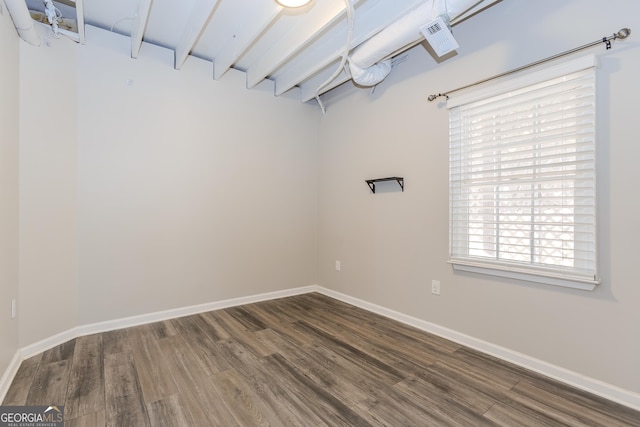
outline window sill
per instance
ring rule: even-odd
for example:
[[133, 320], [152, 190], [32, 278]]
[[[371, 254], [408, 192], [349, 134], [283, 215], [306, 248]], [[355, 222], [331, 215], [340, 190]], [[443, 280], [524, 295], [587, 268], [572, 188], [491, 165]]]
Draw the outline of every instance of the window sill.
[[599, 280], [592, 280], [585, 278], [562, 275], [558, 273], [549, 273], [542, 271], [537, 274], [521, 268], [502, 265], [494, 265], [472, 261], [455, 259], [448, 262], [452, 265], [454, 270], [495, 276], [551, 285], [583, 290], [592, 291], [600, 283]]

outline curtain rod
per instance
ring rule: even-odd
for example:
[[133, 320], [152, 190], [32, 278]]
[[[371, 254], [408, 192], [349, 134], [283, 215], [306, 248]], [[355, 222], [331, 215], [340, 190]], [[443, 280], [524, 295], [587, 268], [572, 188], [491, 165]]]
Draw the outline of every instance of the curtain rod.
[[629, 28], [623, 28], [611, 36], [606, 37], [573, 49], [568, 50], [557, 54], [508, 71], [464, 86], [453, 89], [447, 92], [429, 95], [428, 97], [428, 101], [433, 101], [440, 97], [449, 98], [449, 94], [475, 86], [527, 69], [577, 52], [594, 46], [600, 43], [605, 43], [607, 51], [611, 48], [611, 41], [618, 39], [622, 40], [626, 38], [630, 35], [631, 31]]

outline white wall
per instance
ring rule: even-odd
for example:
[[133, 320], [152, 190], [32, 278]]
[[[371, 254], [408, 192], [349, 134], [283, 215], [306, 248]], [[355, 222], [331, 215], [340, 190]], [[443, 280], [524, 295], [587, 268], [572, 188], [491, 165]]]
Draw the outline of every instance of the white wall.
[[[320, 161], [318, 274], [319, 285], [387, 307], [637, 393], [640, 392], [640, 309], [640, 289], [637, 278], [640, 200], [635, 187], [640, 180], [637, 107], [640, 69], [640, 3], [634, 0], [617, 0], [604, 6], [597, 0], [544, 0], [538, 1], [506, 0], [454, 28], [460, 47], [458, 55], [439, 64], [420, 46], [411, 51], [409, 61], [399, 65], [371, 97], [368, 91], [344, 87], [327, 97], [328, 112], [321, 125], [322, 148]], [[592, 50], [600, 56], [599, 89], [600, 246], [603, 282], [593, 293], [477, 275], [453, 273], [448, 261], [448, 113], [442, 105], [427, 102], [427, 96], [460, 86], [607, 36], [627, 25], [635, 31], [629, 39], [616, 43], [608, 53], [602, 46]], [[405, 177], [406, 191], [371, 195], [364, 179], [397, 175]], [[441, 296], [430, 294], [431, 279], [442, 281]], [[335, 271], [334, 260], [342, 261], [342, 272]]]
[[77, 173], [76, 162], [77, 138], [76, 125], [77, 105], [75, 60], [77, 45], [64, 37], [38, 48], [21, 42], [20, 61], [20, 288], [19, 296], [20, 316], [20, 345], [24, 346], [77, 326], [78, 289], [77, 238]]
[[18, 156], [18, 147], [19, 129], [18, 125], [19, 103], [19, 40], [8, 12], [4, 8], [4, 4], [0, 4], [0, 61], [3, 65], [0, 69], [0, 372], [4, 372], [18, 347], [18, 318], [11, 320], [11, 299], [18, 299], [18, 223], [19, 219]]
[[163, 310], [315, 284], [318, 109], [287, 97], [275, 98], [270, 83], [256, 90], [246, 90], [244, 74], [232, 70], [219, 81], [213, 81], [211, 63], [190, 57], [180, 72], [172, 68], [174, 52], [145, 44], [137, 61], [128, 57], [130, 39], [89, 27], [87, 31], [87, 45], [78, 49], [78, 166], [79, 324], [85, 324]]

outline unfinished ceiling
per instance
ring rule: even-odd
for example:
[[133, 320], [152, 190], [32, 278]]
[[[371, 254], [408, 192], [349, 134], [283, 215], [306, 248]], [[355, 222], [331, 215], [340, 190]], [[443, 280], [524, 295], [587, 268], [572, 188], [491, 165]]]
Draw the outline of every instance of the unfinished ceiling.
[[[395, 56], [424, 39], [419, 27], [441, 14], [450, 19], [453, 26], [500, 0], [350, 0], [314, 0], [307, 6], [292, 9], [284, 8], [273, 0], [127, 0], [60, 0], [53, 2], [64, 18], [78, 10], [79, 41], [83, 42], [82, 20], [88, 24], [131, 37], [131, 56], [135, 58], [144, 54], [143, 41], [165, 47], [175, 52], [175, 68], [180, 69], [191, 55], [212, 62], [212, 79], [220, 79], [230, 67], [245, 72], [247, 88], [252, 88], [265, 79], [274, 80], [275, 96], [280, 95], [298, 86], [302, 103], [311, 100], [318, 95], [352, 79], [354, 56], [367, 49], [366, 59], [361, 65], [365, 70]], [[32, 18], [35, 11], [45, 12], [43, 0], [26, 0]], [[15, 0], [5, 0], [9, 9]], [[391, 62], [386, 62], [387, 69], [391, 69]]]

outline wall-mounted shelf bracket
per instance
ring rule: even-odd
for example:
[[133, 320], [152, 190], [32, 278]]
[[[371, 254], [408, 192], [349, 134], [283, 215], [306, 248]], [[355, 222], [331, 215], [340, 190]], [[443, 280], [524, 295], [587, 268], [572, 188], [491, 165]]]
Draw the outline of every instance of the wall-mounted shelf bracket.
[[374, 192], [374, 195], [376, 191], [375, 187], [376, 183], [380, 182], [389, 181], [396, 181], [400, 187], [403, 192], [404, 190], [404, 178], [402, 177], [389, 177], [385, 178], [381, 178], [369, 180], [366, 180], [366, 182], [369, 186], [373, 194]]

